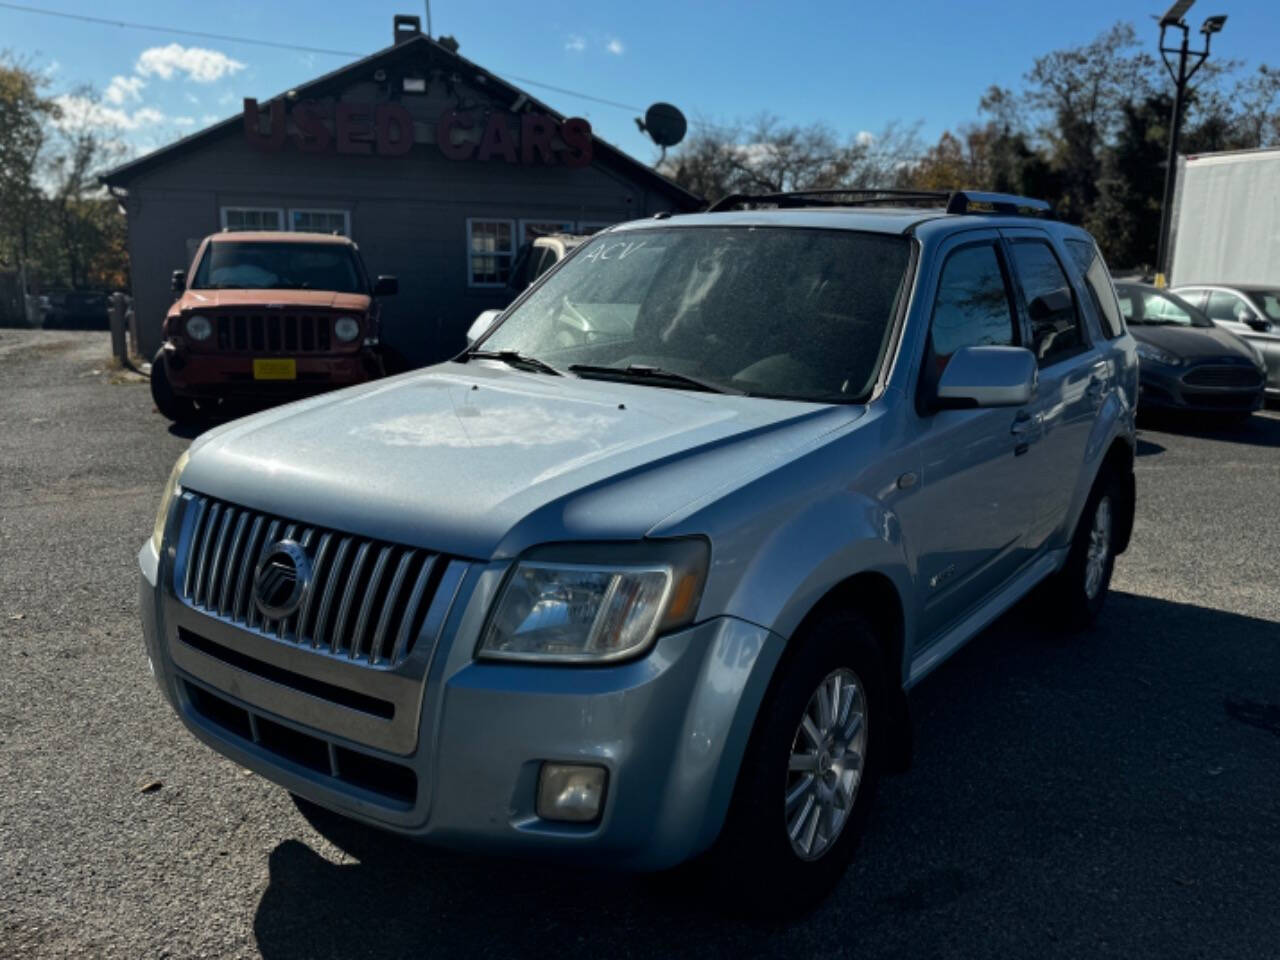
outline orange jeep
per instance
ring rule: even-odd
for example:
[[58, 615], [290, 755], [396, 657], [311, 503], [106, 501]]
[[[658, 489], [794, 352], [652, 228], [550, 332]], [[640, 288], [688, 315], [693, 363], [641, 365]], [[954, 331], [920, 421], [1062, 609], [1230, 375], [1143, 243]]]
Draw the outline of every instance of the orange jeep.
[[265, 232], [222, 232], [204, 239], [188, 272], [174, 271], [171, 284], [179, 296], [164, 321], [163, 342], [152, 364], [151, 389], [157, 409], [172, 421], [186, 421], [209, 415], [232, 400], [291, 399], [376, 378], [385, 373], [379, 348], [379, 297], [397, 293], [397, 278], [382, 275], [372, 284], [355, 244], [349, 238], [325, 234]]

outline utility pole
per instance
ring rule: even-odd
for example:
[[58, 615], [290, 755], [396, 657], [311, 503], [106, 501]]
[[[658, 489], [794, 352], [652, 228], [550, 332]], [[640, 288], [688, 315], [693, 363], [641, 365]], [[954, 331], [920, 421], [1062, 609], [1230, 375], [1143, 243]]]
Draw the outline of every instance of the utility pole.
[[[1204, 36], [1204, 50], [1189, 50], [1189, 28], [1184, 18], [1195, 0], [1176, 0], [1159, 21], [1161, 33], [1159, 47], [1162, 59], [1174, 82], [1175, 90], [1165, 177], [1156, 267], [1156, 285], [1164, 287], [1170, 266], [1170, 238], [1173, 202], [1176, 183], [1178, 147], [1186, 87], [1191, 78], [1208, 58], [1211, 35], [1221, 30], [1227, 18], [1224, 14], [1207, 17], [1199, 32]], [[1171, 48], [1165, 46], [1166, 32], [1171, 28], [1180, 29], [1182, 34], [1180, 46]], [[1171, 58], [1176, 55], [1176, 67]]]

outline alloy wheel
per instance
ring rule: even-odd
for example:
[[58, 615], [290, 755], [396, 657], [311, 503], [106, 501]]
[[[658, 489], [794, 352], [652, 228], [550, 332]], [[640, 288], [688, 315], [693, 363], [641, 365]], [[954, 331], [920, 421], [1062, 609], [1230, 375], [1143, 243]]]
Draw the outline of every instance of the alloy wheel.
[[1089, 541], [1086, 549], [1084, 590], [1088, 600], [1095, 600], [1102, 586], [1111, 549], [1112, 529], [1112, 509], [1110, 496], [1103, 496], [1097, 504], [1089, 534]]

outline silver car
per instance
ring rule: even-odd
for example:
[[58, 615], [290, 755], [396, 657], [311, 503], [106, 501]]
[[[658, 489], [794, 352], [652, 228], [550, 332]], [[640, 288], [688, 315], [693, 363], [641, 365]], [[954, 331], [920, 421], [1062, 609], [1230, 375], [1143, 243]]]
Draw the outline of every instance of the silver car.
[[1104, 264], [1086, 232], [1035, 216], [1036, 202], [999, 195], [890, 195], [740, 198], [706, 213], [628, 223], [590, 239], [524, 294], [481, 340], [451, 362], [234, 421], [199, 437], [174, 468], [139, 564], [145, 645], [160, 688], [189, 729], [209, 746], [319, 806], [435, 844], [655, 870], [707, 853], [721, 884], [775, 909], [808, 905], [834, 885], [851, 857], [882, 773], [907, 767], [911, 740], [907, 691], [1033, 588], [1044, 583], [1055, 625], [1087, 626], [1098, 614], [1132, 526], [1137, 359]]
[[1267, 369], [1265, 389], [1267, 396], [1274, 400], [1280, 399], [1280, 287], [1197, 285], [1178, 285], [1172, 291], [1204, 312], [1218, 326], [1246, 340], [1262, 356]]

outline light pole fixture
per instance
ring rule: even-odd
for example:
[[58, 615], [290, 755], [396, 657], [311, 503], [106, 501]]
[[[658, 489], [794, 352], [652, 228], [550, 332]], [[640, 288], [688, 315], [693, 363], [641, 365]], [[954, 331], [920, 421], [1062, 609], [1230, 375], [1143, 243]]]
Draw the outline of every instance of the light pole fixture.
[[[1176, 182], [1177, 153], [1185, 94], [1187, 83], [1208, 57], [1211, 36], [1221, 31], [1227, 19], [1225, 15], [1210, 16], [1204, 22], [1199, 32], [1205, 37], [1203, 50], [1189, 50], [1189, 28], [1184, 17], [1195, 0], [1176, 0], [1159, 20], [1160, 32], [1160, 53], [1175, 85], [1175, 91], [1165, 178], [1156, 268], [1158, 285], [1163, 286], [1169, 267], [1169, 245], [1173, 198]], [[1165, 44], [1166, 32], [1172, 28], [1182, 31], [1181, 46], [1169, 48]], [[1171, 55], [1176, 55], [1176, 63], [1171, 59]]]

